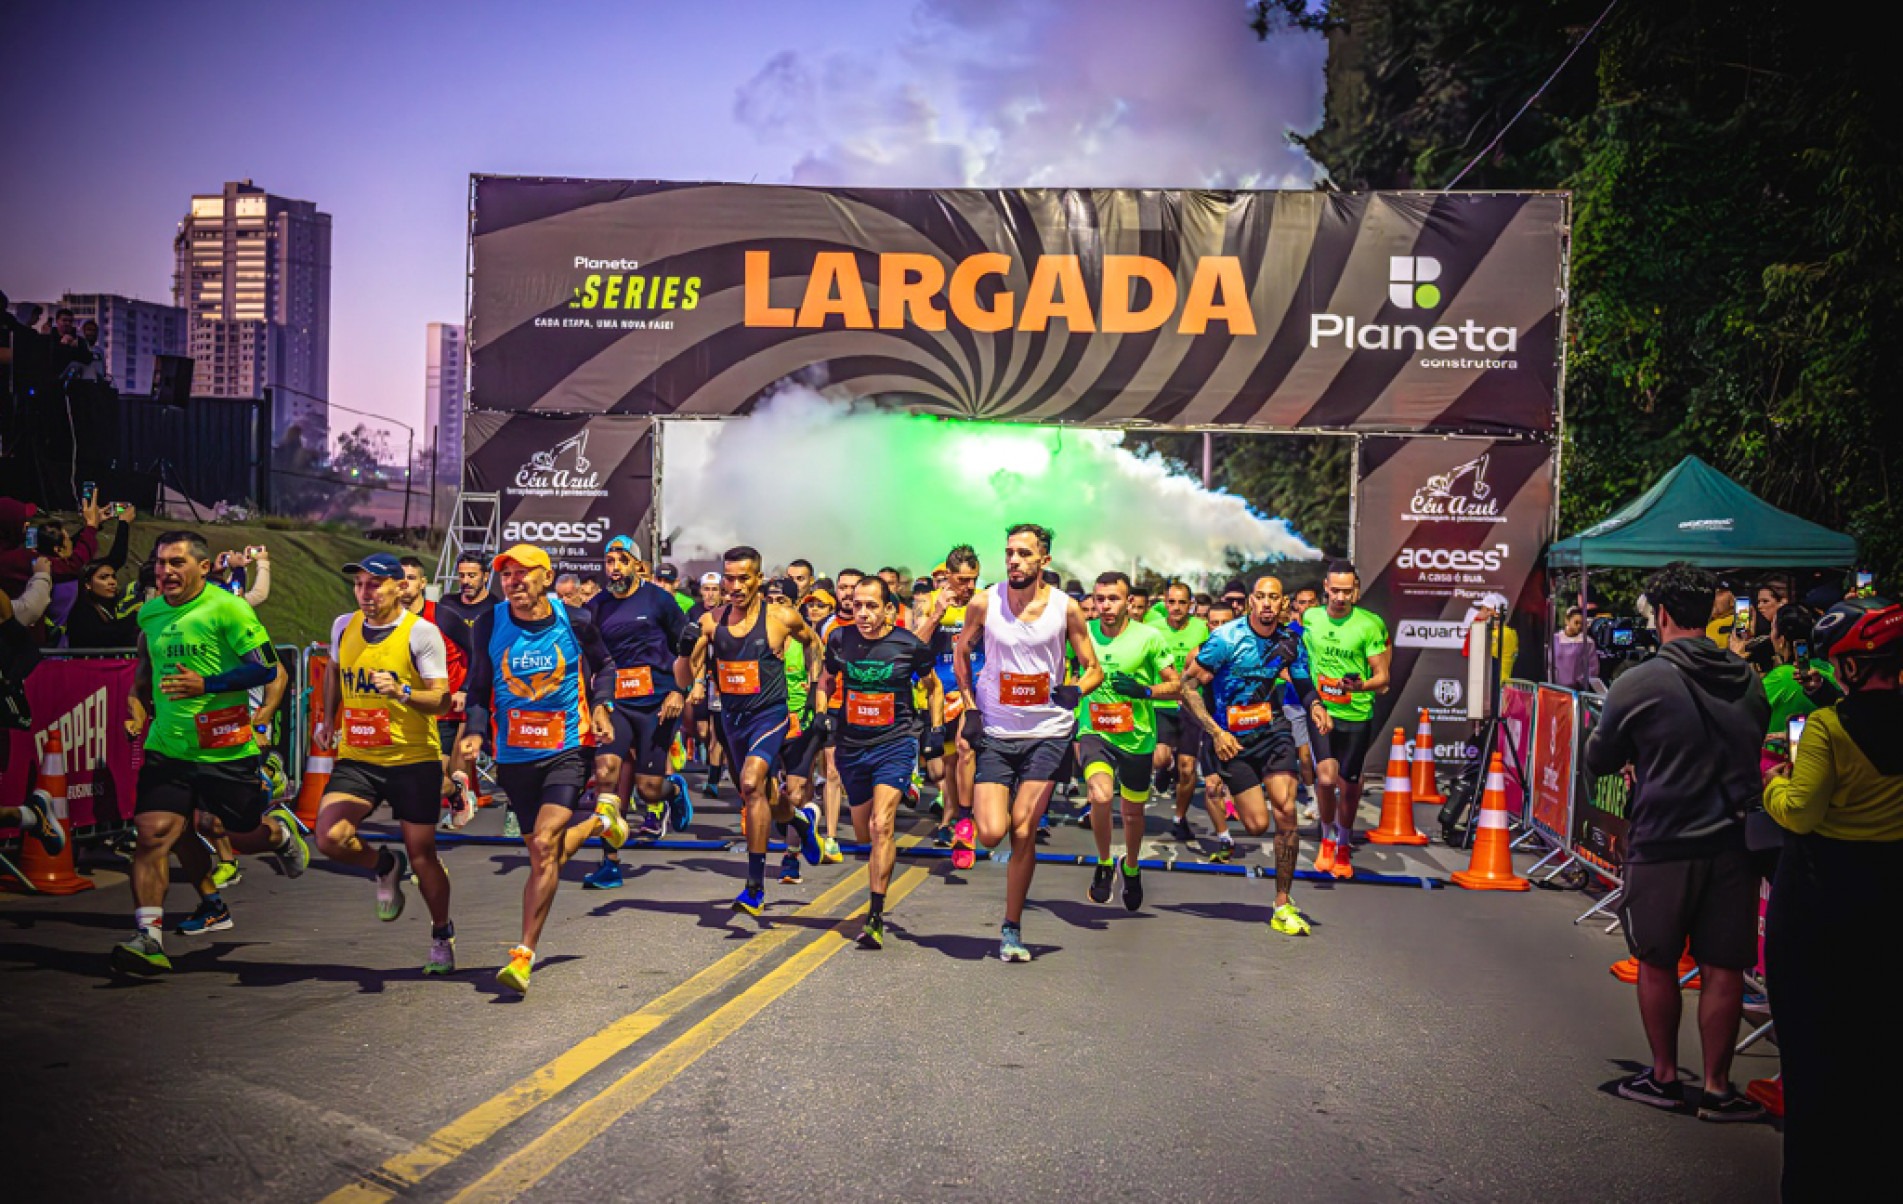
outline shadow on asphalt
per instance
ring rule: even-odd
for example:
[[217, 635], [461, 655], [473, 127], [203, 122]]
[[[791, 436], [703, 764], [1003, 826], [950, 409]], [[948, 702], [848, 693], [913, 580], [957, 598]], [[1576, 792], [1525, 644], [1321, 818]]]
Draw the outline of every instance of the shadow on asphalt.
[[[224, 975], [241, 987], [272, 987], [304, 982], [327, 982], [354, 985], [360, 994], [380, 994], [388, 983], [431, 980], [420, 968], [380, 969], [332, 964], [224, 961], [238, 950], [259, 947], [266, 942], [216, 942], [181, 946], [176, 939], [167, 945], [174, 971], [145, 978], [119, 974], [110, 968], [108, 947], [95, 950], [61, 950], [16, 943], [0, 944], [0, 961], [26, 969], [48, 970], [98, 980], [103, 990], [157, 984], [169, 979], [190, 975]], [[465, 985], [478, 992], [512, 1000], [517, 997], [493, 981], [494, 966], [463, 966], [456, 974], [439, 980], [447, 984]], [[578, 959], [579, 955], [555, 955], [537, 961], [537, 971]]]
[[[1234, 922], [1267, 925], [1273, 916], [1273, 907], [1269, 905], [1256, 905], [1228, 902], [1190, 902], [1157, 905], [1156, 910], [1175, 912], [1192, 917], [1226, 920]], [[1314, 929], [1319, 930], [1325, 927], [1324, 922], [1296, 904]]]
[[1108, 931], [1110, 921], [1127, 917], [1138, 919], [1155, 918], [1145, 915], [1143, 911], [1132, 913], [1125, 911], [1120, 902], [1114, 901], [1108, 904], [1083, 903], [1067, 900], [1046, 899], [1027, 900], [1026, 908], [1046, 912], [1069, 926], [1088, 931]]
[[0, 916], [20, 930], [31, 929], [41, 923], [65, 924], [81, 927], [109, 929], [130, 935], [131, 926], [124, 913], [43, 911], [37, 912], [8, 909], [0, 912]]
[[[890, 936], [920, 948], [933, 951], [955, 960], [968, 961], [981, 961], [996, 957], [998, 937], [947, 933], [917, 934], [889, 919], [887, 931]], [[1036, 958], [1061, 952], [1064, 946], [1048, 944], [1026, 943]]]
[[727, 931], [731, 939], [744, 939], [757, 931], [778, 927], [798, 927], [816, 931], [829, 930], [837, 925], [839, 919], [820, 916], [775, 915], [774, 910], [803, 907], [808, 901], [796, 898], [785, 898], [768, 902], [768, 912], [748, 926], [749, 917], [734, 911], [730, 901], [720, 900], [709, 901], [659, 900], [624, 898], [604, 903], [587, 913], [592, 917], [607, 917], [621, 911], [688, 916], [694, 917], [702, 929]]

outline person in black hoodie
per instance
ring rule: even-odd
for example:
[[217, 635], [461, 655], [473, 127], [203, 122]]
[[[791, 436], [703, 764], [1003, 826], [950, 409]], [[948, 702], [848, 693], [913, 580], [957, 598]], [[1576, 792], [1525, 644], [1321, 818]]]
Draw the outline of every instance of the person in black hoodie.
[[1686, 945], [1702, 970], [1699, 1023], [1705, 1075], [1698, 1117], [1716, 1121], [1757, 1119], [1763, 1109], [1733, 1088], [1728, 1077], [1742, 1007], [1743, 973], [1757, 961], [1756, 912], [1759, 885], [1744, 843], [1744, 813], [1762, 794], [1758, 757], [1770, 710], [1761, 681], [1744, 660], [1713, 642], [1706, 631], [1719, 585], [1713, 574], [1678, 561], [1655, 573], [1644, 591], [1654, 606], [1661, 647], [1657, 656], [1629, 670], [1614, 682], [1585, 749], [1586, 766], [1600, 777], [1628, 770], [1633, 785], [1620, 917], [1630, 952], [1639, 961], [1638, 1002], [1653, 1065], [1617, 1083], [1620, 1097], [1681, 1112], [1689, 1102], [1679, 1081], [1677, 1047], [1682, 1006], [1677, 966]]

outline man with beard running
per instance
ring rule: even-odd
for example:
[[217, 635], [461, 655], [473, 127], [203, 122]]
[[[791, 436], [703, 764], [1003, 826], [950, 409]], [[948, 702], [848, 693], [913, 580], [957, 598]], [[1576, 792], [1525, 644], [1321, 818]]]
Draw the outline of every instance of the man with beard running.
[[[952, 847], [954, 826], [967, 819], [972, 803], [976, 759], [959, 749], [955, 729], [967, 701], [959, 689], [954, 665], [956, 643], [965, 626], [969, 604], [975, 592], [980, 570], [978, 555], [969, 544], [959, 544], [948, 553], [944, 565], [943, 584], [932, 597], [931, 605], [916, 617], [914, 632], [931, 647], [944, 704], [942, 743], [944, 755], [934, 763], [928, 759], [927, 768], [940, 788], [943, 809], [933, 843], [939, 847]], [[983, 673], [982, 646], [973, 671]]]
[[[1153, 760], [1155, 781], [1160, 792], [1173, 792], [1175, 807], [1172, 834], [1185, 844], [1193, 839], [1186, 819], [1193, 796], [1197, 771], [1196, 761], [1203, 743], [1203, 731], [1197, 723], [1184, 723], [1179, 701], [1162, 700], [1155, 702], [1156, 747]], [[1180, 676], [1210, 633], [1209, 623], [1192, 613], [1195, 599], [1188, 585], [1173, 581], [1164, 591], [1162, 612], [1154, 612], [1146, 622], [1162, 637], [1176, 675]]]
[[[827, 645], [820, 694], [842, 696], [841, 722], [836, 734], [835, 765], [851, 808], [854, 830], [871, 843], [868, 873], [871, 905], [859, 939], [864, 948], [882, 948], [885, 934], [884, 903], [896, 857], [895, 834], [897, 810], [916, 764], [921, 731], [934, 733], [942, 717], [942, 693], [929, 647], [914, 634], [893, 626], [896, 598], [880, 577], [865, 578], [856, 586], [855, 625], [840, 629]], [[914, 684], [925, 687], [927, 711], [922, 716], [914, 704]]]
[[[693, 808], [684, 790], [671, 788], [667, 760], [685, 704], [685, 688], [676, 681], [676, 648], [689, 623], [669, 591], [639, 579], [639, 562], [632, 537], [617, 534], [608, 544], [603, 558], [607, 587], [585, 604], [615, 666], [611, 739], [597, 751], [594, 766], [598, 806], [619, 808], [625, 795], [622, 780], [630, 774], [642, 804], [637, 837], [656, 839], [664, 833], [671, 793], [675, 828], [682, 831], [691, 820]], [[614, 889], [623, 883], [618, 849], [607, 845], [601, 866], [584, 878], [584, 889]]]
[[1299, 833], [1294, 800], [1296, 760], [1293, 738], [1279, 700], [1280, 680], [1292, 685], [1322, 732], [1327, 730], [1329, 716], [1316, 693], [1301, 640], [1281, 622], [1284, 598], [1280, 580], [1265, 575], [1255, 582], [1246, 619], [1219, 627], [1193, 658], [1184, 678], [1184, 709], [1205, 730], [1220, 773], [1247, 832], [1259, 836], [1268, 830], [1271, 810], [1275, 821], [1276, 896], [1271, 928], [1287, 935], [1308, 935], [1310, 924], [1291, 903], [1290, 892], [1298, 855]]
[[[1010, 839], [1005, 912], [998, 957], [1006, 962], [1028, 962], [1033, 956], [1021, 939], [1021, 914], [1035, 868], [1036, 832], [1076, 729], [1075, 710], [1081, 698], [1101, 686], [1104, 676], [1079, 606], [1045, 580], [1053, 533], [1041, 526], [1024, 522], [1009, 529], [1005, 553], [1006, 581], [972, 597], [956, 647], [955, 676], [967, 701], [958, 736], [961, 753], [976, 756], [973, 826], [960, 822], [954, 836], [954, 865], [971, 865], [971, 836], [990, 848]], [[1066, 647], [1075, 653], [1080, 672], [1076, 684], [1066, 686]], [[972, 660], [981, 647], [984, 669], [974, 678]]]
[[1353, 878], [1352, 860], [1353, 830], [1361, 795], [1360, 776], [1372, 742], [1374, 696], [1387, 692], [1391, 655], [1384, 621], [1358, 605], [1360, 583], [1357, 569], [1346, 561], [1331, 562], [1323, 582], [1325, 605], [1311, 607], [1299, 617], [1308, 661], [1314, 672], [1315, 686], [1331, 722], [1311, 728], [1310, 741], [1316, 763], [1318, 807], [1322, 838], [1314, 869], [1344, 880]]
[[704, 615], [685, 638], [693, 640], [688, 656], [697, 695], [703, 672], [711, 667], [720, 703], [715, 726], [741, 793], [749, 854], [746, 885], [733, 904], [734, 909], [757, 917], [765, 909], [764, 878], [770, 832], [779, 825], [791, 823], [801, 843], [800, 852], [811, 866], [821, 862], [816, 809], [811, 806], [796, 810], [779, 796], [774, 780], [789, 727], [785, 655], [789, 639], [801, 643], [807, 664], [817, 668], [824, 654], [818, 636], [792, 606], [769, 606], [763, 597], [762, 558], [756, 549], [741, 545], [724, 554], [721, 580], [726, 601]]

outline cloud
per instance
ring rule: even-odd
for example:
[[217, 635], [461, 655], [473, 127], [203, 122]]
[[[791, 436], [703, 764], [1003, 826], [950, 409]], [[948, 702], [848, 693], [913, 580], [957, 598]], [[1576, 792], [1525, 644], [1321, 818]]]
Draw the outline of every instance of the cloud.
[[1260, 42], [1248, 28], [1249, 6], [1233, 0], [1054, 0], [1028, 5], [997, 0], [919, 0], [903, 42], [882, 56], [834, 51], [787, 50], [773, 57], [737, 93], [735, 116], [765, 142], [794, 152], [790, 182], [813, 185], [952, 187], [1308, 187], [1315, 168], [1285, 135], [1314, 128], [1321, 121], [1325, 45], [1317, 33], [1283, 30]]

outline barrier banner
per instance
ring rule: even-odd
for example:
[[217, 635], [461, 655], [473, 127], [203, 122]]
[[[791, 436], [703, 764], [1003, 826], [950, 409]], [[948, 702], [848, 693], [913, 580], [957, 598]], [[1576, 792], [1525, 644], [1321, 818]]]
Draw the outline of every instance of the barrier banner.
[[[1479, 755], [1467, 709], [1467, 614], [1482, 598], [1496, 594], [1506, 599], [1513, 635], [1504, 637], [1507, 652], [1515, 651], [1519, 631], [1538, 631], [1544, 615], [1540, 554], [1552, 535], [1554, 477], [1551, 450], [1545, 443], [1411, 438], [1368, 437], [1361, 441], [1353, 550], [1362, 581], [1362, 605], [1386, 620], [1392, 652], [1390, 690], [1376, 701], [1376, 728], [1386, 727], [1388, 713], [1402, 717], [1410, 731], [1421, 708], [1429, 709], [1438, 764], [1469, 762]], [[1533, 641], [1517, 657], [1500, 656], [1501, 679], [1513, 677], [1516, 666], [1543, 669], [1540, 648]], [[1374, 749], [1369, 766], [1378, 759], [1386, 753]]]
[[1120, 426], [1130, 424], [1511, 433], [1555, 430], [1569, 202], [1563, 194], [1336, 193], [1098, 189], [900, 190], [474, 176], [472, 180], [471, 407], [561, 414], [738, 415], [781, 381], [795, 378], [839, 401], [873, 397], [910, 410], [986, 419]]
[[616, 534], [631, 534], [642, 549], [653, 546], [646, 531], [652, 495], [652, 418], [630, 416], [579, 417], [473, 412], [466, 416], [464, 489], [498, 493], [501, 547], [525, 541], [548, 551], [555, 572], [600, 574], [603, 547]]
[[[1571, 852], [1582, 860], [1616, 877], [1621, 871], [1629, 826], [1626, 816], [1629, 789], [1621, 773], [1598, 777], [1587, 770], [1583, 757], [1578, 762], [1579, 779], [1572, 828]], [[1578, 708], [1577, 743], [1583, 748], [1601, 710], [1603, 699], [1594, 695], [1577, 695]]]
[[59, 730], [67, 761], [68, 815], [75, 828], [130, 816], [137, 773], [143, 762], [143, 748], [132, 740], [124, 727], [134, 682], [134, 663], [131, 659], [47, 657], [27, 676], [25, 687], [33, 718], [32, 732], [8, 731], [0, 735], [10, 742], [8, 772], [0, 776], [0, 806], [20, 806], [35, 779], [49, 731]]
[[1513, 680], [1506, 683], [1502, 689], [1500, 739], [1512, 750], [1507, 759], [1506, 790], [1509, 815], [1516, 821], [1524, 817], [1526, 804], [1526, 784], [1523, 779], [1529, 760], [1537, 694], [1535, 684], [1525, 681]]
[[1529, 817], [1533, 827], [1551, 840], [1555, 847], [1563, 847], [1571, 840], [1576, 743], [1576, 699], [1572, 691], [1541, 684], [1538, 688], [1529, 776], [1532, 784]]

